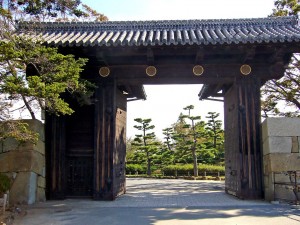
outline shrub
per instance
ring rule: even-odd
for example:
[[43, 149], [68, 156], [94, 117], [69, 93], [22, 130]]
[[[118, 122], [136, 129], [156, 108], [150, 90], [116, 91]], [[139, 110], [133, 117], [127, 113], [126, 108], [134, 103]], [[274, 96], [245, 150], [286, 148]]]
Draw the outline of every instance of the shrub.
[[11, 182], [8, 176], [4, 174], [1, 174], [0, 172], [0, 196], [1, 196], [9, 190], [11, 185]]
[[193, 175], [193, 165], [189, 164], [184, 164], [186, 165], [169, 165], [162, 168], [162, 171], [165, 176], [186, 176]]
[[200, 164], [198, 168], [199, 174], [200, 175], [204, 175], [204, 172], [208, 173], [206, 174], [209, 175], [215, 175], [219, 173], [221, 174], [219, 175], [225, 175], [225, 168], [224, 166], [216, 165], [205, 165], [201, 164], [201, 166]]
[[[193, 165], [191, 164], [186, 164], [184, 165], [172, 165], [166, 166], [162, 168], [162, 171], [165, 176], [193, 176]], [[218, 173], [219, 171], [220, 175], [224, 175], [225, 173], [225, 168], [222, 166], [214, 165], [210, 165], [200, 164], [202, 165], [198, 165], [198, 170], [199, 176], [204, 176], [205, 171], [206, 173], [206, 175], [209, 176], [216, 176]]]
[[126, 164], [126, 174], [137, 174], [135, 173], [142, 174], [146, 174], [146, 167], [139, 164]]

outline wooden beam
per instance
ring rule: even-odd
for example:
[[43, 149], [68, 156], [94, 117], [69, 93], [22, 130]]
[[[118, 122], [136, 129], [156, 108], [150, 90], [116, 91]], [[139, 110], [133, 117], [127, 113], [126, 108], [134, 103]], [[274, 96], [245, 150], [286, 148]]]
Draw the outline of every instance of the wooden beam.
[[[197, 78], [197, 77], [189, 79], [176, 77], [172, 78], [149, 78], [145, 77], [147, 78], [129, 79], [117, 79], [117, 84], [119, 85], [127, 83], [127, 84], [134, 85], [152, 85], [171, 84], [215, 84], [216, 82], [215, 78], [211, 78], [207, 77], [203, 78]], [[224, 84], [228, 84], [232, 83], [234, 79], [229, 77], [225, 78], [220, 81]]]
[[[214, 79], [215, 83], [223, 83], [224, 80], [226, 84], [229, 78], [231, 82], [235, 77], [241, 77], [240, 68], [241, 64], [236, 64], [230, 65], [222, 64], [214, 65], [202, 64], [204, 71], [203, 75], [199, 76], [195, 76], [192, 71], [194, 64], [178, 64], [176, 65], [155, 65], [157, 72], [156, 76], [151, 77], [147, 76], [145, 70], [148, 65], [121, 66], [111, 66], [111, 75], [109, 76], [116, 78], [118, 82], [122, 81], [132, 83], [147, 82], [154, 83], [150, 80], [163, 84], [167, 79], [178, 79], [177, 83], [183, 82], [186, 83], [204, 83], [213, 79]], [[270, 75], [268, 72], [269, 65], [252, 65], [252, 72], [249, 76], [269, 77]]]
[[195, 59], [195, 65], [201, 64], [204, 58], [204, 51], [203, 47], [199, 47], [197, 51], [197, 53]]
[[274, 63], [280, 61], [282, 61], [282, 59], [285, 53], [284, 46], [283, 47], [275, 48], [272, 55], [271, 56], [268, 60], [270, 63]]
[[246, 50], [245, 56], [242, 58], [241, 58], [242, 60], [241, 61], [243, 64], [253, 60], [256, 54], [256, 46], [251, 47], [247, 52]]
[[147, 59], [148, 65], [154, 65], [154, 55], [153, 51], [149, 46], [147, 49]]
[[109, 65], [107, 57], [103, 51], [99, 51], [101, 52], [97, 52], [96, 57], [97, 60], [99, 64], [107, 66]]

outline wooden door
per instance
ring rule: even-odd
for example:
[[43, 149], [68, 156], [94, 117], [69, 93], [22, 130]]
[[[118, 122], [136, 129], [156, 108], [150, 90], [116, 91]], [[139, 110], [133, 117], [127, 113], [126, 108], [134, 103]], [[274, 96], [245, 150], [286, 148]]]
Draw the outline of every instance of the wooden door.
[[126, 192], [126, 174], [125, 169], [126, 147], [126, 122], [127, 100], [125, 96], [118, 90], [116, 92], [116, 97], [115, 128], [115, 142], [113, 160], [113, 165], [115, 173], [113, 179], [114, 182], [113, 193], [114, 198]]
[[94, 106], [84, 106], [82, 107], [78, 107], [73, 115], [69, 116], [66, 122], [66, 135], [67, 139], [66, 146], [66, 163], [65, 167], [66, 171], [66, 194], [65, 192], [66, 197], [92, 197], [93, 191], [93, 171], [94, 165], [93, 161], [94, 151]]
[[226, 177], [225, 182], [225, 189], [227, 193], [237, 196], [240, 195], [240, 159], [239, 138], [238, 140], [239, 135], [238, 112], [238, 107], [237, 88], [234, 84], [227, 93], [225, 97], [224, 106], [225, 130], [225, 165], [226, 163], [225, 172]]
[[262, 182], [262, 167], [260, 131], [260, 83], [259, 79], [244, 77], [234, 83], [225, 96], [225, 102], [224, 106], [225, 116], [225, 160], [226, 174], [225, 189], [227, 193], [232, 194], [243, 199], [261, 199], [263, 195]]

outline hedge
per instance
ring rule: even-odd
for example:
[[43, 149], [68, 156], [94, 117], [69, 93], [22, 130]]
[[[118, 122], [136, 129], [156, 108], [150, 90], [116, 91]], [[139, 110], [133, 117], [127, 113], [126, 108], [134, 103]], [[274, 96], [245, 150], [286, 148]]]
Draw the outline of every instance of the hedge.
[[[182, 164], [180, 165], [171, 165], [165, 166], [160, 170], [162, 175], [165, 176], [193, 176], [193, 165], [191, 164]], [[214, 165], [209, 165], [202, 164], [198, 165], [198, 175], [203, 177], [206, 173], [206, 176], [217, 176], [219, 172], [220, 177], [221, 175], [222, 177], [225, 173], [225, 168], [224, 166]], [[129, 175], [147, 174], [147, 168], [145, 165], [135, 164], [126, 164], [126, 174]], [[152, 167], [153, 174], [158, 174], [156, 168]]]
[[126, 174], [144, 174], [148, 173], [145, 171], [147, 171], [146, 167], [139, 164], [126, 164]]
[[[193, 165], [191, 164], [187, 164], [183, 165], [172, 165], [166, 166], [162, 168], [162, 172], [164, 175], [165, 176], [193, 176]], [[221, 176], [225, 174], [225, 167], [216, 165], [209, 165], [201, 164], [199, 165], [198, 166], [198, 175], [201, 176], [205, 176], [203, 175], [210, 176], [216, 176], [219, 172], [220, 176]]]

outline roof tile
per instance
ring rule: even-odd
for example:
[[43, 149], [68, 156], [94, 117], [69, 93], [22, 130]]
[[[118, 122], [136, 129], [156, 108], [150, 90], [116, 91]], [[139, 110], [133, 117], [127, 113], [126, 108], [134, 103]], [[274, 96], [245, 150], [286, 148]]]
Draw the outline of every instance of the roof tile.
[[[233, 44], [246, 43], [293, 42], [291, 41], [300, 42], [300, 29], [297, 17], [267, 17], [269, 18], [249, 19], [213, 20], [195, 20], [161, 21], [131, 21], [109, 22], [66, 22], [44, 23], [35, 23], [34, 28], [38, 36], [39, 34], [45, 42], [51, 45], [60, 46], [58, 45], [67, 46], [71, 45], [84, 46], [137, 46], [142, 45], [146, 46], [151, 45], [198, 45]], [[25, 33], [34, 26], [30, 23], [19, 23], [18, 34]]]

